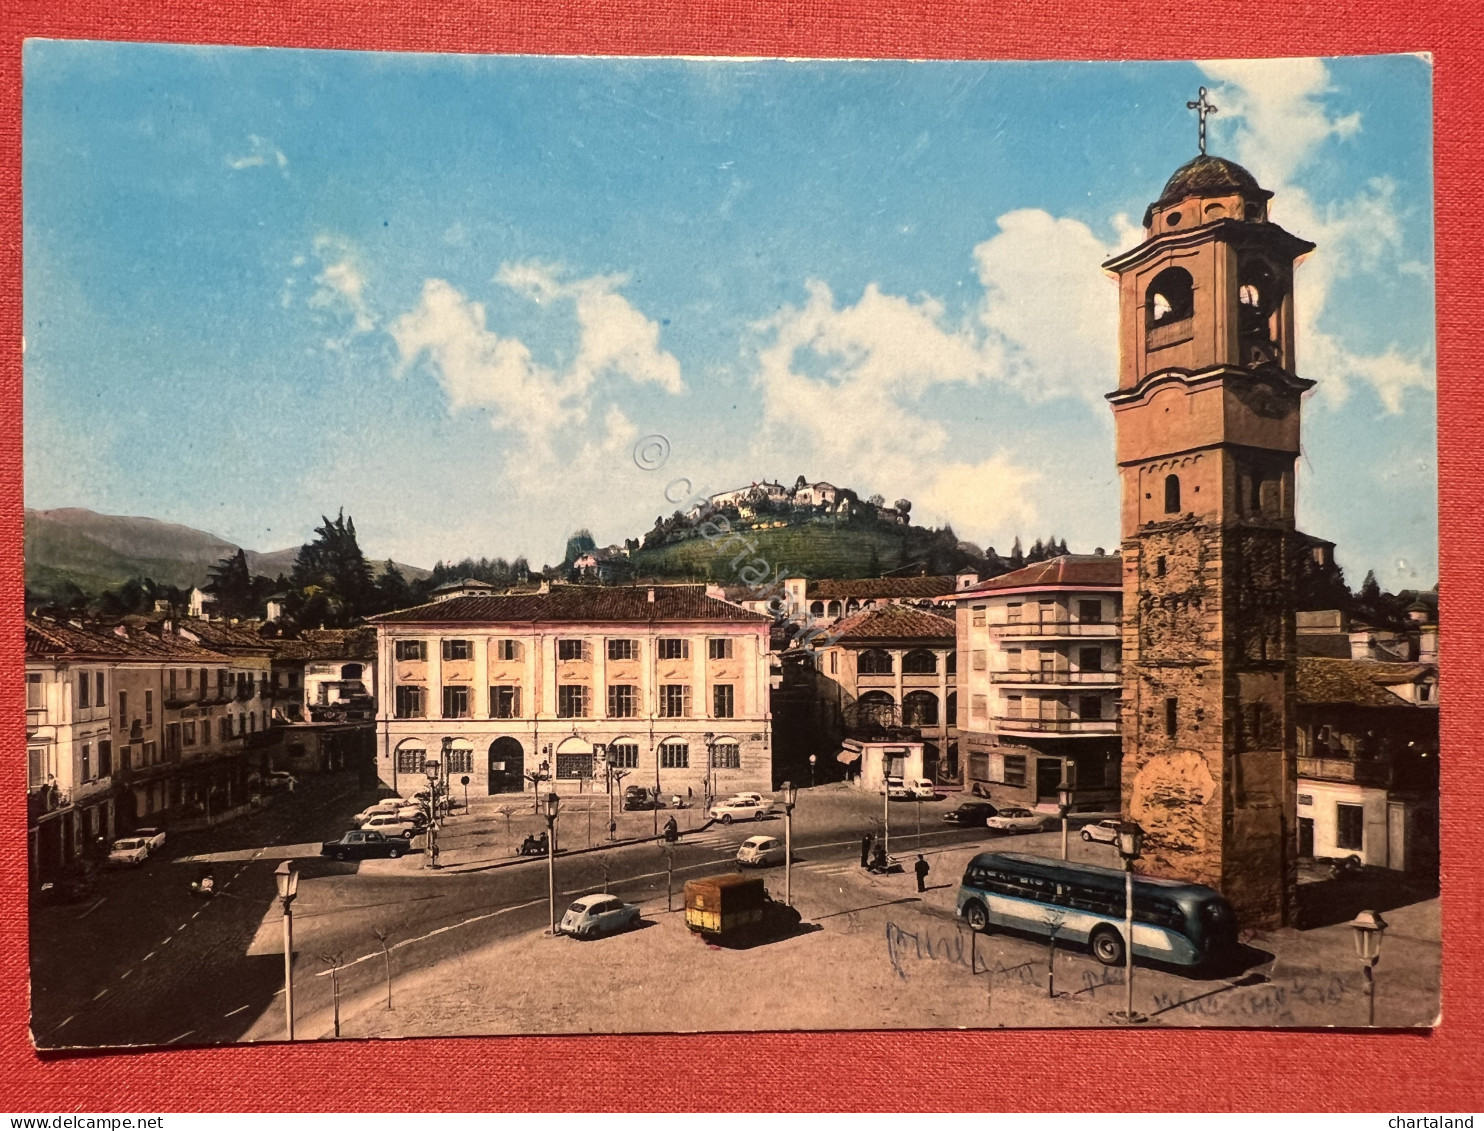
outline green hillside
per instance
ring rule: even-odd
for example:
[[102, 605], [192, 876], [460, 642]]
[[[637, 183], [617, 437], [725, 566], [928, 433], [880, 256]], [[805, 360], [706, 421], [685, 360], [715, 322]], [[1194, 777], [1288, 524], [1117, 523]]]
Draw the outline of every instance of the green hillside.
[[[950, 531], [932, 531], [919, 527], [823, 520], [777, 528], [745, 530], [742, 539], [712, 543], [698, 536], [632, 554], [631, 559], [634, 576], [683, 580], [707, 580], [727, 584], [738, 584], [737, 570], [759, 557], [768, 563], [770, 576], [826, 577], [848, 579], [899, 573], [947, 574], [979, 563], [979, 559], [960, 547]], [[746, 555], [733, 567], [732, 563], [745, 549]]]

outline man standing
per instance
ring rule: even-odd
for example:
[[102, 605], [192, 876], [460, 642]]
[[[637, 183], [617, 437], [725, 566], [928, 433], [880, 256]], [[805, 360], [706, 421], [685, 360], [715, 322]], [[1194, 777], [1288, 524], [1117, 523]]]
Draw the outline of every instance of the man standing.
[[919, 853], [916, 860], [914, 867], [917, 883], [917, 889], [919, 893], [926, 891], [926, 879], [930, 871], [930, 867], [923, 854]]

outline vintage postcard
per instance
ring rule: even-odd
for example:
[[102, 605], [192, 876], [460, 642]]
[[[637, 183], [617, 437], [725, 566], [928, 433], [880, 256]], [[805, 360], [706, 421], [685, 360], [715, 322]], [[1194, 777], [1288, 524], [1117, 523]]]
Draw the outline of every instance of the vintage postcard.
[[1115, 64], [475, 57], [29, 41], [24, 57], [26, 719], [32, 1038], [43, 1049], [440, 1035], [979, 1027], [1428, 1027], [1440, 1017], [1438, 552], [1432, 262], [1431, 61], [1421, 56]]

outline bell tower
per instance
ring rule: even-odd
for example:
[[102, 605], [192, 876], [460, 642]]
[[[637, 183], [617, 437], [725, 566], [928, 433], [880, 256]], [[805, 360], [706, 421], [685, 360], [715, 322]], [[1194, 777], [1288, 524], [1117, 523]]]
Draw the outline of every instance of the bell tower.
[[1293, 282], [1295, 263], [1315, 246], [1268, 221], [1269, 192], [1236, 163], [1204, 154], [1204, 90], [1201, 155], [1177, 170], [1144, 216], [1144, 242], [1103, 264], [1119, 285], [1120, 374], [1112, 405], [1122, 492], [1121, 546], [1124, 576], [1122, 792], [1125, 816], [1145, 828], [1143, 870], [1213, 886], [1231, 902], [1243, 927], [1271, 927], [1291, 922], [1295, 884], [1295, 624], [1293, 584], [1295, 476], [1302, 394], [1314, 384], [1296, 373]]

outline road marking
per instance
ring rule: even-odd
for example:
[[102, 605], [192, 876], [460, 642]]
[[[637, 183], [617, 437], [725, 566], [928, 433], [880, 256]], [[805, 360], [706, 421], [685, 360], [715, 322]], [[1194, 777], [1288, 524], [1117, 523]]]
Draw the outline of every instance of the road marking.
[[90, 914], [105, 902], [108, 897], [104, 896], [77, 916], [75, 917], [80, 920]]
[[58, 1032], [73, 1020], [76, 1014], [70, 1015], [58, 1025], [55, 1031]]
[[151, 951], [140, 961], [146, 962], [152, 959], [155, 955], [156, 951]]
[[122, 973], [120, 976], [120, 980], [128, 978], [133, 972], [133, 968], [130, 968]]
[[[185, 923], [182, 923], [176, 930], [176, 934], [186, 929], [189, 924], [189, 920]], [[194, 918], [194, 916], [191, 917]]]
[[179, 1035], [166, 1042], [168, 1044], [172, 1044], [182, 1040], [187, 1037], [193, 1034], [195, 1030], [193, 1029]]
[[251, 1007], [248, 1005], [244, 1005], [223, 1015], [225, 1018], [233, 1016], [246, 1010]]
[[[537, 899], [528, 902], [503, 908], [441, 927], [420, 936], [399, 941], [391, 945], [387, 950], [396, 950], [409, 945], [429, 939], [452, 930], [540, 904], [547, 901], [543, 899]], [[339, 967], [341, 971], [365, 961], [383, 957], [382, 949], [378, 949], [344, 964]], [[324, 977], [330, 974], [330, 969], [316, 973], [315, 977]]]
[[96, 1001], [106, 995], [110, 990], [106, 987], [95, 994], [92, 1000]]
[[169, 944], [172, 938], [168, 936], [160, 942], [160, 947], [163, 947]]

